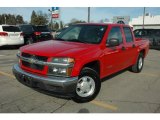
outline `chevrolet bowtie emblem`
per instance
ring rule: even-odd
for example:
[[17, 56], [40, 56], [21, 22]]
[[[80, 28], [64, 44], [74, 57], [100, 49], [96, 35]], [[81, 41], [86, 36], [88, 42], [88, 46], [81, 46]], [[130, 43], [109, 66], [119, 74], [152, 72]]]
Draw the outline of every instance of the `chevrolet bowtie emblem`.
[[37, 59], [36, 61], [36, 56], [34, 55], [30, 58], [30, 62], [31, 64], [36, 63]]
[[30, 63], [33, 63], [31, 64], [36, 63], [36, 60], [32, 58], [30, 59]]

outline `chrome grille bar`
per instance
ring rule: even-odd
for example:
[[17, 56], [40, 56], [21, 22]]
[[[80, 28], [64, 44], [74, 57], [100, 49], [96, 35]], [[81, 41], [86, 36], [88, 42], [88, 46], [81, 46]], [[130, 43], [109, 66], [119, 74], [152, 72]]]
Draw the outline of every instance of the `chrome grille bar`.
[[73, 63], [69, 63], [71, 64], [67, 63], [68, 64], [62, 63], [58, 63], [46, 62], [38, 60], [31, 58], [24, 57], [19, 54], [17, 54], [17, 57], [22, 60], [29, 63], [34, 64], [42, 65], [53, 66], [58, 66], [69, 67], [73, 67]]

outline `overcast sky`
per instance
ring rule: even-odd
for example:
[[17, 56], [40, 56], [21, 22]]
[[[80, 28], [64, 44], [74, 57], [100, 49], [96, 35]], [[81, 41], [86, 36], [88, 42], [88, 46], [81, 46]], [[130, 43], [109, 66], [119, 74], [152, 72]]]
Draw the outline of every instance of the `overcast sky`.
[[[143, 8], [137, 7], [117, 7], [92, 7], [91, 10], [91, 21], [98, 22], [99, 20], [107, 18], [108, 19], [112, 19], [113, 16], [129, 16], [132, 18], [137, 17], [143, 14]], [[61, 19], [64, 23], [66, 23], [70, 22], [71, 19], [74, 18], [81, 20], [83, 20], [87, 21], [87, 8], [85, 7], [62, 7], [61, 9], [60, 7]], [[25, 21], [30, 21], [30, 17], [33, 10], [38, 11], [42, 11], [49, 14], [49, 13], [48, 9], [52, 9], [51, 8], [43, 7], [0, 7], [0, 14], [7, 13], [14, 14], [18, 14], [22, 15]], [[150, 13], [153, 15], [160, 15], [160, 7], [156, 8], [156, 7], [151, 8], [147, 7], [146, 9], [146, 13]]]

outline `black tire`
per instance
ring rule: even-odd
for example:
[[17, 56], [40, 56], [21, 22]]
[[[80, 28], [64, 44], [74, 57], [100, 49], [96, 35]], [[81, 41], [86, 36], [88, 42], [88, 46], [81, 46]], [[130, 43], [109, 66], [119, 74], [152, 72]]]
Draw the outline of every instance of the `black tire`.
[[[86, 77], [91, 78], [92, 80], [92, 84], [94, 80], [95, 85], [94, 83], [95, 86], [93, 91], [92, 89], [93, 92], [91, 93], [93, 94], [83, 97], [77, 94], [77, 89], [78, 91], [77, 85], [78, 87], [78, 81], [77, 84], [75, 92], [75, 96], [73, 98], [74, 101], [78, 103], [82, 103], [91, 101], [92, 100], [96, 97], [99, 92], [101, 87], [101, 83], [100, 78], [97, 72], [93, 69], [87, 67], [83, 68], [79, 76], [79, 80], [77, 81], [81, 80], [82, 76], [83, 78]], [[93, 88], [91, 87], [91, 85], [89, 89]]]
[[[137, 60], [135, 64], [133, 66], [132, 65], [130, 69], [132, 72], [139, 73], [142, 71], [144, 63], [144, 56], [142, 52], [139, 54], [139, 55]], [[140, 60], [142, 60], [142, 64], [140, 68], [139, 63], [140, 65]]]

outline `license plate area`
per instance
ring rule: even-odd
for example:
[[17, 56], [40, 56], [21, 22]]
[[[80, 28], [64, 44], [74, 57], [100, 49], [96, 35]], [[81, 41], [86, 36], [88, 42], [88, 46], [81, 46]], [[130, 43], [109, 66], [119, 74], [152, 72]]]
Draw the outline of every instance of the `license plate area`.
[[18, 34], [9, 34], [9, 37], [18, 37], [20, 35]]
[[32, 80], [34, 80], [30, 77], [25, 75], [21, 75], [20, 78], [20, 82], [21, 82], [26, 85], [30, 87], [34, 87], [34, 84]]

